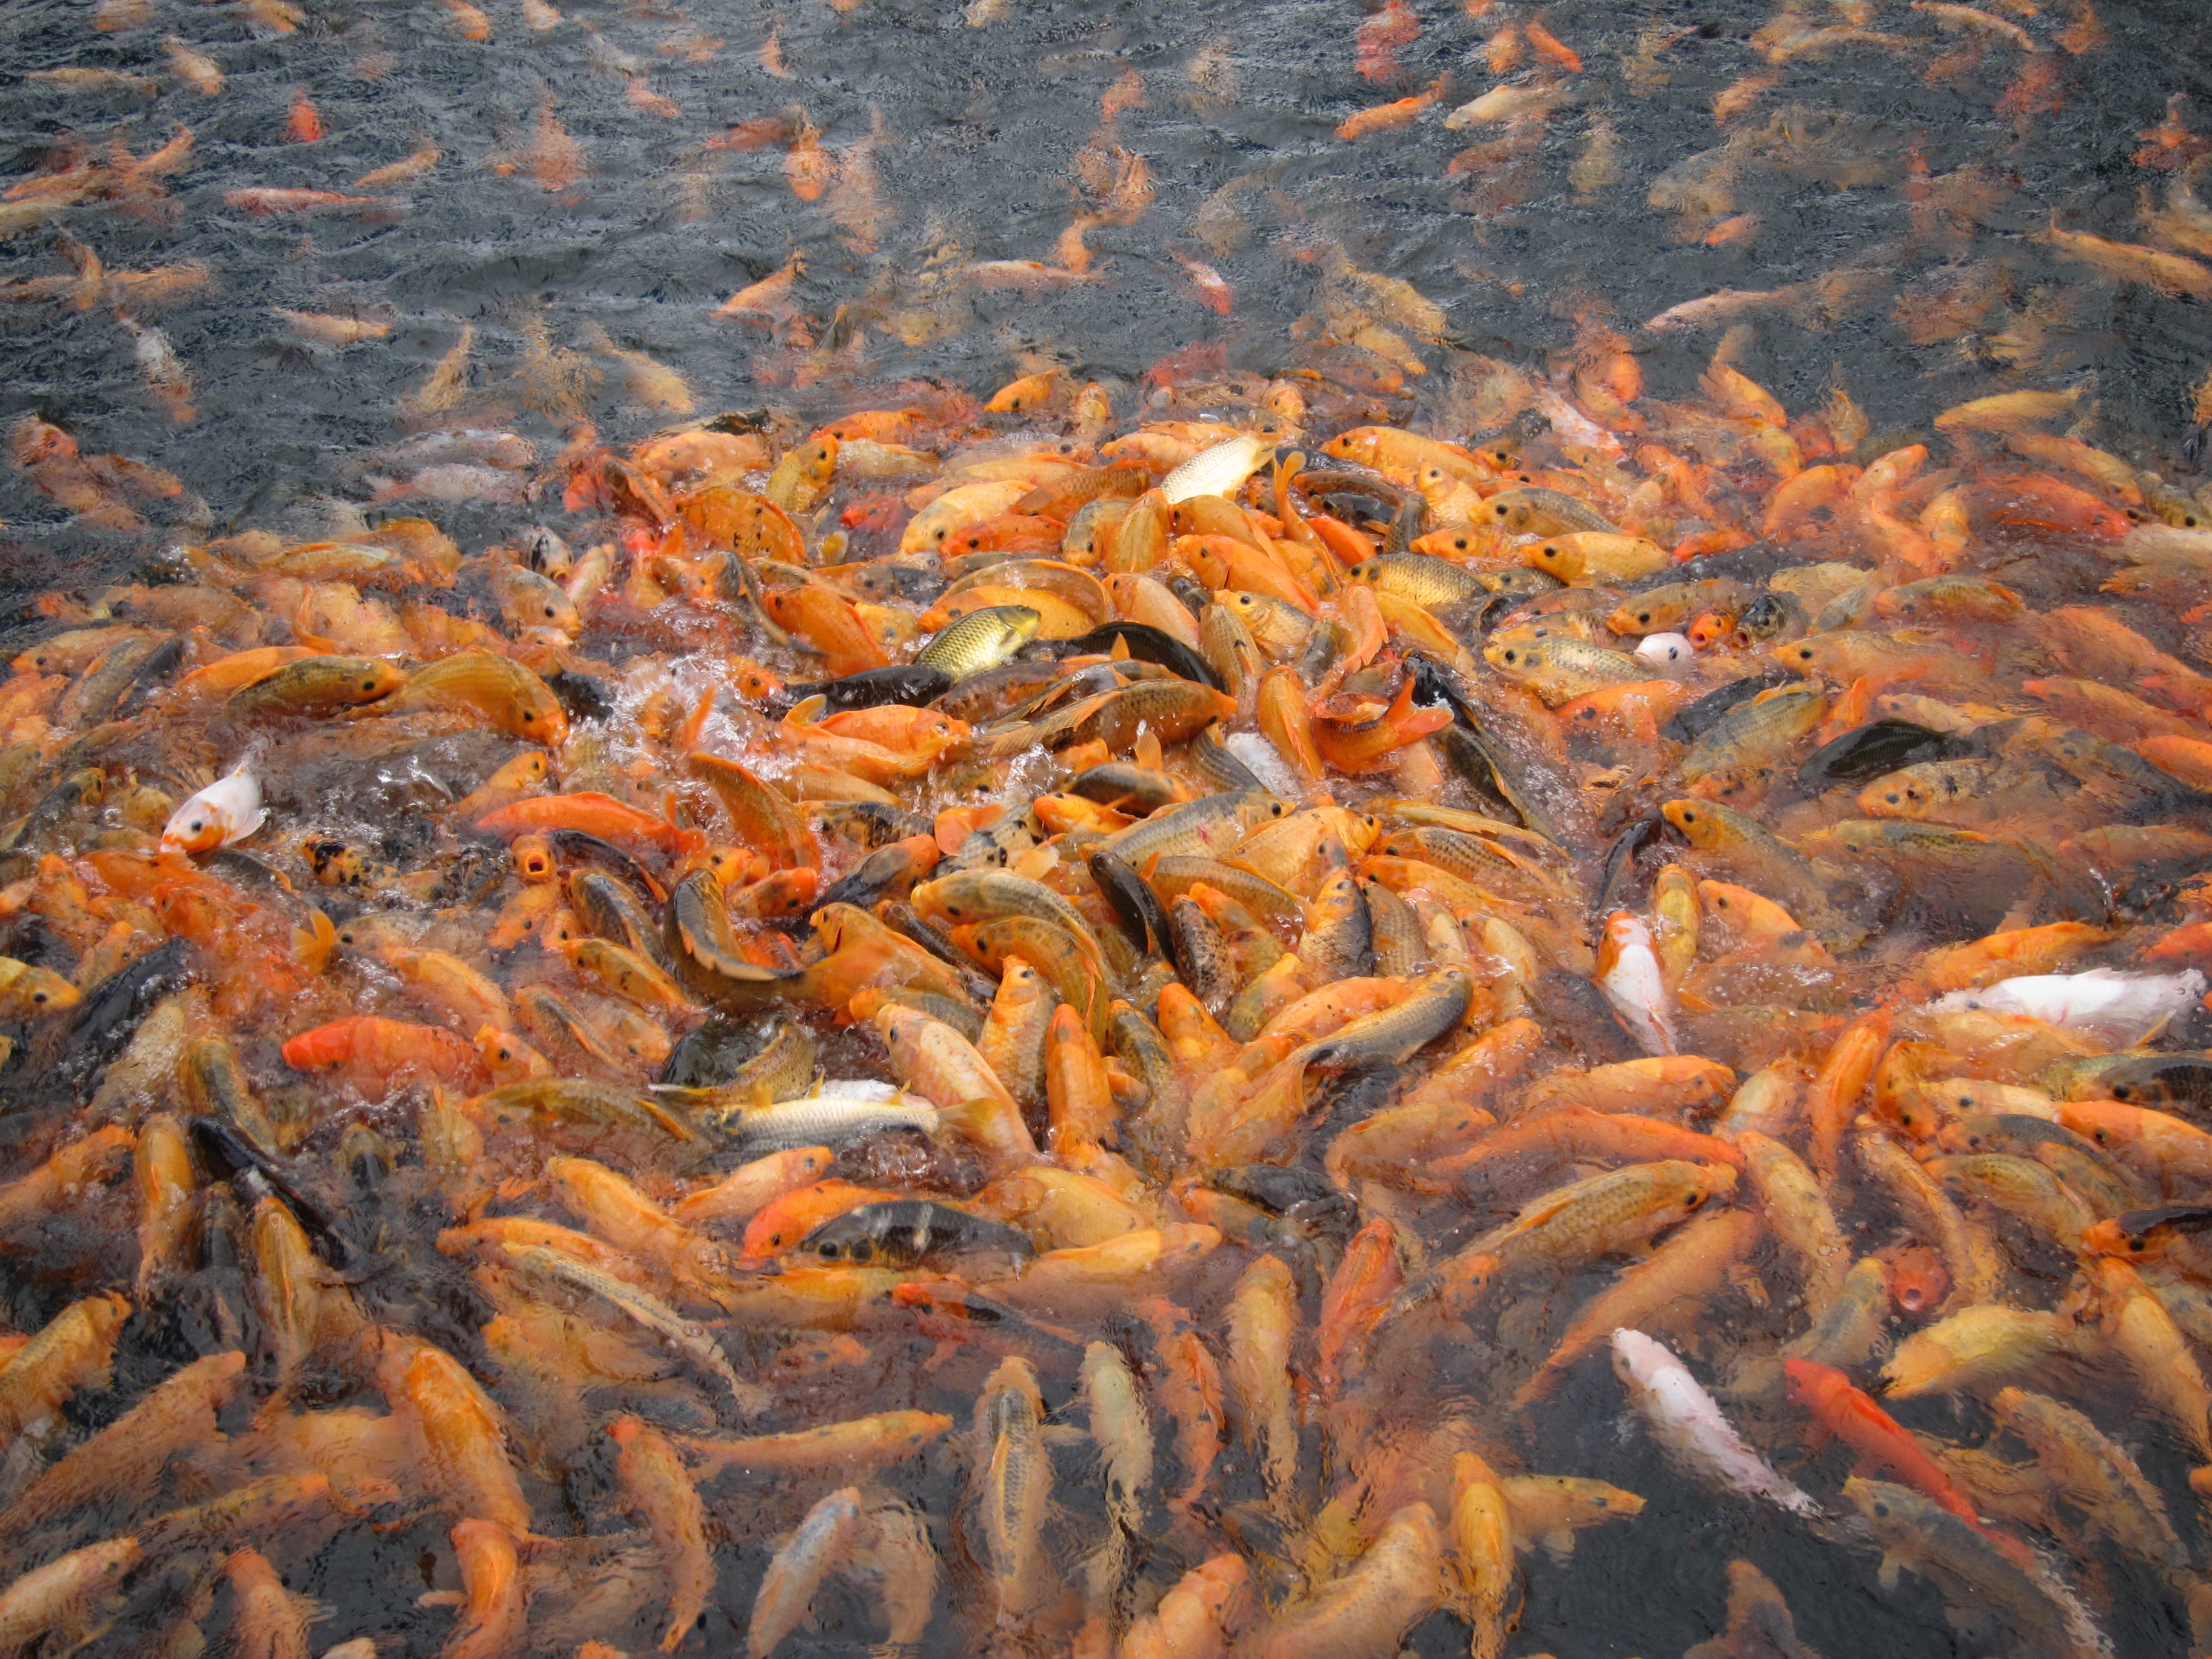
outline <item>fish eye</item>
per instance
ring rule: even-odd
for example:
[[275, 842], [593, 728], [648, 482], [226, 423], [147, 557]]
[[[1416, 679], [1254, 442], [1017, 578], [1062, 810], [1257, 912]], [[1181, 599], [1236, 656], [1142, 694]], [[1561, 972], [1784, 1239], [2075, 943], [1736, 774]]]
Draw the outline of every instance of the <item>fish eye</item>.
[[1509, 647], [1503, 654], [1505, 661], [1509, 663], [1518, 661], [1518, 653], [1513, 649]]
[[827, 1241], [817, 1246], [817, 1254], [826, 1260], [836, 1260], [842, 1253], [842, 1248], [836, 1241]]
[[34, 1004], [43, 1004], [48, 1000], [48, 994], [41, 990], [33, 993], [31, 999]]
[[2136, 1236], [2127, 1240], [2129, 1250], [2135, 1252], [2140, 1252], [2147, 1247], [2147, 1239]]
[[1888, 1518], [1890, 1512], [1890, 1508], [1886, 1503], [1877, 1502], [1874, 1506], [1874, 1513], [1880, 1518]]
[[376, 683], [374, 678], [364, 678], [362, 684], [362, 689], [365, 691], [373, 691], [375, 688]]

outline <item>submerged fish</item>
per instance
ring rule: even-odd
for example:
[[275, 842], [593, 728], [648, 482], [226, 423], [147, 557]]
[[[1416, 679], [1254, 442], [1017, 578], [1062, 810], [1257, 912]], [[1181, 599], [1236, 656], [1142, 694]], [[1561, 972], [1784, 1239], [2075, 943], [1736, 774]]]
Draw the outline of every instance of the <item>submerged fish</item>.
[[[242, 438], [228, 501], [26, 415], [8, 446], [25, 485], [13, 675], [0, 686], [0, 1236], [11, 1292], [0, 1335], [0, 1648], [369, 1655], [402, 1632], [453, 1656], [854, 1650], [1352, 1659], [1450, 1641], [1498, 1659], [1515, 1630], [1524, 1555], [1593, 1618], [1643, 1594], [1573, 1561], [1578, 1530], [1650, 1525], [1616, 1436], [1588, 1432], [1601, 1349], [1659, 1448], [1775, 1562], [1830, 1549], [1840, 1574], [1923, 1577], [1973, 1652], [2097, 1652], [2090, 1599], [2212, 1640], [2179, 1512], [2212, 1484], [2212, 540], [2197, 474], [2082, 390], [2115, 283], [2144, 330], [2206, 287], [2202, 139], [2178, 112], [2148, 134], [2147, 243], [2009, 232], [2031, 147], [1929, 173], [1957, 144], [1807, 103], [1749, 112], [1778, 73], [1695, 93], [1725, 140], [1652, 179], [1672, 234], [1746, 264], [1780, 184], [1814, 180], [1899, 228], [1881, 255], [1684, 302], [1645, 326], [1711, 359], [1666, 370], [1614, 328], [1602, 270], [1571, 291], [1486, 270], [1498, 309], [1555, 301], [1560, 334], [1540, 370], [1462, 336], [1470, 309], [1310, 216], [1297, 171], [1266, 167], [1208, 197], [1135, 323], [1267, 302], [1273, 259], [1315, 309], [1278, 338], [1252, 321], [1124, 378], [1053, 331], [1136, 295], [1176, 105], [1220, 118], [1251, 42], [1164, 59], [1113, 30], [1055, 50], [1043, 74], [1099, 73], [1099, 128], [1067, 163], [1078, 204], [1048, 263], [892, 202], [898, 121], [820, 89], [866, 10], [827, 31], [764, 22], [744, 48], [796, 101], [688, 146], [656, 213], [698, 224], [764, 176], [787, 186], [726, 306], [734, 371], [680, 349], [681, 271], [615, 326], [552, 292], [409, 343], [364, 289], [404, 200], [219, 179], [232, 261], [283, 248], [281, 362], [301, 386], [410, 383], [311, 502]], [[1640, 130], [1543, 15], [1477, 1], [1435, 18], [1393, 0], [1358, 28], [1348, 75], [1395, 82], [1422, 47], [1480, 58], [1497, 86], [1367, 92], [1312, 130], [1434, 163], [1460, 214], [1505, 224], [1565, 185], [1596, 212]], [[0, 300], [27, 319], [92, 312], [177, 419], [251, 367], [142, 314], [207, 291], [207, 265], [106, 266], [103, 212], [167, 235], [162, 182], [208, 158], [87, 127], [4, 188], [0, 232], [44, 231]], [[422, 139], [355, 188], [529, 192], [533, 213], [612, 212], [631, 183], [587, 88], [603, 81], [621, 121], [685, 119], [651, 63], [704, 64], [726, 43], [525, 0], [533, 53], [586, 71], [531, 94], [497, 147]], [[1749, 44], [1808, 89], [1831, 53], [1913, 70], [1916, 118], [1975, 94], [1974, 127], [2027, 131], [2074, 90], [2094, 14], [1918, 3], [1884, 21], [1784, 11]], [[1774, 1583], [1693, 1550], [1649, 1620], [1694, 1600], [1701, 1659], [1807, 1652]], [[1944, 364], [1927, 397], [1869, 386], [1909, 428], [1879, 432], [1842, 382], [1899, 280], [1888, 323]], [[288, 128], [307, 155], [344, 143], [357, 100], [310, 85]], [[1630, 94], [1659, 97], [1689, 37], [1655, 23], [1628, 50]], [[244, 97], [246, 77], [173, 39], [166, 59], [197, 98]], [[2212, 429], [2212, 383], [2183, 400], [2160, 363], [2135, 401]], [[138, 94], [119, 71], [33, 72], [40, 96]], [[1840, 362], [1803, 405], [1784, 355], [1801, 331]], [[451, 0], [450, 52], [489, 47], [499, 20]], [[981, 325], [1013, 379], [956, 386]], [[321, 215], [313, 247], [250, 222]], [[1832, 1434], [1863, 1464], [1799, 1456]]]

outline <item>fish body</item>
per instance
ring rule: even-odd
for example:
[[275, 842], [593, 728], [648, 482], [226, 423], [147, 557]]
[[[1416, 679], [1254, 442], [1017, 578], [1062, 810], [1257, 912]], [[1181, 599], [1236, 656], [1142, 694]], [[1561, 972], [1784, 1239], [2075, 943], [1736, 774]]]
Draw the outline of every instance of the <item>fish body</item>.
[[1674, 1025], [1673, 1000], [1654, 946], [1650, 929], [1642, 919], [1626, 912], [1618, 912], [1607, 919], [1598, 956], [1596, 981], [1608, 1003], [1648, 1053], [1665, 1055], [1678, 1053], [1678, 1040]]
[[535, 1245], [505, 1247], [517, 1267], [575, 1292], [599, 1298], [667, 1344], [670, 1348], [720, 1380], [744, 1410], [760, 1410], [766, 1396], [758, 1386], [741, 1380], [711, 1334], [696, 1322], [687, 1320], [649, 1292], [615, 1278], [589, 1263]]
[[1614, 1365], [1632, 1400], [1664, 1446], [1692, 1474], [1750, 1497], [1773, 1503], [1788, 1512], [1810, 1517], [1821, 1513], [1817, 1502], [1777, 1472], [1741, 1441], [1712, 1399], [1667, 1348], [1641, 1333], [1624, 1328], [1612, 1334]]
[[1273, 440], [1249, 434], [1237, 434], [1202, 451], [1168, 475], [1160, 487], [1170, 505], [1204, 495], [1232, 496], [1258, 465], [1261, 459], [1275, 447]]
[[1423, 1502], [1395, 1511], [1374, 1541], [1350, 1570], [1307, 1600], [1288, 1607], [1255, 1638], [1251, 1652], [1266, 1659], [1353, 1659], [1359, 1655], [1395, 1650], [1401, 1637], [1434, 1608], [1443, 1596], [1442, 1567], [1443, 1538], [1433, 1511]]
[[860, 1206], [808, 1233], [796, 1247], [799, 1250], [824, 1261], [909, 1266], [986, 1252], [1026, 1257], [1034, 1249], [1027, 1236], [1017, 1230], [930, 1200], [899, 1200]]
[[860, 1491], [848, 1486], [829, 1494], [815, 1504], [771, 1562], [755, 1601], [749, 1624], [747, 1644], [748, 1659], [763, 1659], [805, 1618], [812, 1597], [830, 1573], [855, 1550], [864, 1528]]
[[940, 670], [951, 677], [955, 684], [984, 672], [1008, 659], [1038, 631], [1040, 613], [1023, 605], [999, 605], [972, 611], [932, 637], [915, 660], [918, 666]]
[[2094, 1629], [2086, 1631], [2087, 1614], [2053, 1594], [2046, 1581], [2030, 1577], [1983, 1534], [1916, 1491], [1891, 1483], [1854, 1477], [1844, 1484], [1844, 1496], [1866, 1520], [1883, 1549], [1881, 1576], [1886, 1584], [1894, 1584], [1900, 1570], [1909, 1570], [1929, 1580], [1960, 1623], [1986, 1639], [2005, 1643], [2009, 1652], [2080, 1656], [2100, 1650]]
[[1689, 1216], [1715, 1194], [1732, 1191], [1737, 1181], [1734, 1169], [1669, 1159], [1595, 1175], [1558, 1188], [1524, 1207], [1513, 1219], [1477, 1240], [1467, 1255], [1575, 1261], [1628, 1247]]
[[891, 1128], [911, 1128], [934, 1134], [939, 1126], [939, 1110], [927, 1101], [891, 1085], [866, 1081], [824, 1080], [806, 1095], [757, 1107], [742, 1103], [733, 1105], [723, 1121], [723, 1128], [736, 1148], [754, 1158], [820, 1144], [835, 1144]]
[[[2092, 3], [1788, 8], [1748, 37], [1765, 62], [1713, 94], [1679, 19], [1623, 37], [1625, 85], [1656, 106], [1687, 93], [1715, 144], [1645, 182], [1682, 246], [1749, 258], [1762, 214], [1807, 181], [1852, 191], [1900, 240], [1660, 313], [1649, 336], [1710, 351], [1646, 353], [1606, 307], [1625, 278], [1597, 261], [1543, 362], [1483, 356], [1467, 281], [1509, 298], [1547, 244], [1382, 270], [1314, 216], [1312, 168], [1208, 181], [1185, 248], [1133, 282], [1155, 205], [1131, 123], [1214, 118], [1281, 55], [1237, 27], [1177, 56], [1109, 31], [1034, 65], [1100, 126], [1069, 161], [1076, 205], [1048, 263], [974, 246], [963, 214], [900, 223], [889, 195], [896, 103], [757, 112], [707, 143], [665, 146], [678, 224], [713, 221], [719, 195], [788, 188], [799, 244], [714, 312], [744, 359], [673, 356], [665, 307], [515, 297], [411, 332], [364, 293], [374, 222], [350, 256], [277, 226], [483, 194], [420, 137], [324, 178], [203, 191], [242, 257], [290, 261], [261, 303], [164, 314], [215, 291], [210, 267], [125, 268], [113, 222], [160, 231], [207, 152], [185, 131], [57, 131], [0, 186], [1, 307], [85, 336], [84, 362], [49, 376], [51, 416], [104, 371], [130, 374], [167, 445], [237, 436], [240, 463], [176, 473], [33, 413], [13, 419], [5, 463], [21, 475], [12, 677], [0, 683], [0, 1653], [159, 1649], [306, 1659], [321, 1609], [302, 1593], [343, 1568], [342, 1659], [404, 1630], [451, 1659], [615, 1650], [1066, 1653], [1088, 1659], [1365, 1659], [1462, 1639], [1485, 1659], [1602, 1627], [1642, 1587], [1607, 1581], [1589, 1528], [1638, 1522], [1613, 1435], [1589, 1431], [1613, 1383], [1692, 1486], [1741, 1521], [1742, 1555], [1787, 1565], [1806, 1528], [1847, 1572], [1873, 1543], [1934, 1586], [1887, 1604], [1882, 1639], [1967, 1654], [2100, 1652], [2101, 1639], [2032, 1538], [2054, 1540], [2137, 1626], [2212, 1630], [2179, 1507], [2212, 1493], [2212, 1054], [2196, 1051], [2212, 955], [2212, 374], [2171, 350], [2104, 377], [2107, 289], [2126, 296], [2130, 338], [2191, 339], [2212, 143], [2182, 104], [2142, 135], [2142, 244], [2018, 219], [2100, 44]], [[1507, 226], [1559, 177], [1601, 210], [1638, 128], [1590, 89], [1584, 9], [1468, 0], [1485, 82], [1388, 86], [1341, 141], [1378, 150], [1441, 123], [1488, 131], [1442, 169], [1453, 211]], [[682, 121], [636, 39], [522, 0], [546, 70], [483, 160], [596, 236], [587, 134]], [[310, 496], [301, 447], [187, 421], [263, 369], [406, 380], [389, 410], [411, 436], [322, 421]], [[1747, 1561], [1679, 1551], [1683, 1594], [1644, 1622], [1698, 1659], [1808, 1652], [1781, 1591]], [[1923, 73], [1925, 131], [1811, 103], [1759, 102], [1850, 53]], [[243, 125], [343, 162], [360, 105], [312, 52]], [[867, 17], [763, 20], [739, 49], [796, 93]], [[1115, 307], [1243, 319], [1144, 367], [1079, 337]], [[1352, 69], [1382, 86], [1439, 21], [1387, 0], [1357, 30]], [[1881, 430], [1847, 390], [1883, 317], [1928, 369], [1881, 378]], [[230, 46], [143, 49], [186, 101], [225, 95]], [[368, 83], [419, 66], [358, 16], [346, 49]], [[34, 95], [143, 90], [119, 70], [36, 71]], [[1304, 295], [1311, 313], [1271, 344], [1243, 314]], [[489, 45], [493, 19], [453, 0], [447, 49]], [[703, 65], [726, 45], [682, 23], [658, 55]], [[150, 0], [92, 0], [93, 32], [152, 21]], [[232, 0], [266, 31], [306, 21], [286, 0]], [[932, 371], [1011, 352], [991, 385]]]
[[1053, 1484], [1052, 1469], [1042, 1440], [1042, 1407], [1033, 1368], [1018, 1357], [1007, 1358], [987, 1381], [975, 1406], [967, 1522], [987, 1579], [998, 1624], [1015, 1623], [1037, 1606], [1048, 1592], [1050, 1579], [1039, 1574], [1043, 1563], [1043, 1528]]

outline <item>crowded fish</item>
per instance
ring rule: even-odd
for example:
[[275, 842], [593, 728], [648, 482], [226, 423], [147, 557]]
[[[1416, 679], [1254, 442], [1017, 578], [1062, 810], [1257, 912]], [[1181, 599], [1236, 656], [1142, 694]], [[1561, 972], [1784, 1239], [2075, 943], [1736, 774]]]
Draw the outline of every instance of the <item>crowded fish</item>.
[[[2212, 533], [2137, 520], [2086, 488], [1921, 443], [1873, 453], [1844, 400], [1773, 423], [1771, 393], [1717, 362], [1700, 405], [1621, 398], [1634, 443], [1462, 442], [1373, 418], [1374, 392], [1310, 371], [1256, 389], [1264, 428], [1153, 416], [1089, 445], [999, 395], [854, 412], [808, 433], [692, 426], [558, 462], [564, 518], [471, 553], [422, 517], [316, 544], [247, 530], [182, 545], [161, 583], [52, 593], [9, 681], [5, 975], [17, 1144], [0, 1197], [28, 1307], [0, 1376], [21, 1639], [179, 1640], [225, 1587], [233, 1626], [298, 1648], [317, 1615], [284, 1572], [349, 1531], [428, 1530], [454, 1652], [735, 1643], [764, 1656], [822, 1617], [868, 1641], [1084, 1653], [1383, 1652], [1431, 1617], [1501, 1651], [1527, 1554], [1640, 1510], [1599, 1461], [1545, 1468], [1541, 1419], [1613, 1373], [1666, 1464], [1713, 1503], [1767, 1509], [1869, 1578], [1923, 1577], [1962, 1631], [2021, 1653], [2105, 1652], [2098, 1602], [2126, 1581], [2194, 1629], [2208, 1605], [2182, 1518], [2212, 1483], [2212, 1389], [2203, 1379], [2207, 1058], [2200, 675], [2124, 574]], [[1724, 513], [1663, 445], [1676, 428], [1790, 446], [1795, 471], [1735, 474]], [[88, 1437], [70, 1402], [111, 1393], [123, 1413]], [[1526, 373], [1495, 362], [1493, 398], [1535, 397]], [[18, 453], [69, 453], [66, 433], [23, 429]], [[881, 431], [916, 460], [880, 488]]]
[[[392, 71], [372, 23], [348, 21], [335, 74], [286, 79], [253, 143], [204, 143], [316, 13], [273, 0], [223, 13], [258, 41], [102, 0], [91, 62], [40, 61], [12, 94], [80, 112], [0, 203], [0, 231], [37, 250], [0, 293], [10, 316], [99, 332], [138, 428], [55, 400], [11, 418], [10, 498], [30, 504], [0, 741], [0, 1650], [111, 1656], [862, 1653], [1304, 1659], [1586, 1647], [1720, 1659], [1865, 1650], [2069, 1658], [2212, 1650], [2212, 368], [2196, 363], [2154, 447], [2085, 357], [2129, 315], [2185, 318], [2212, 293], [2212, 143], [2180, 94], [2130, 144], [2136, 218], [2095, 217], [2007, 163], [2110, 43], [2094, 5], [1792, 5], [1746, 27], [1691, 147], [1638, 155], [1638, 118], [1711, 37], [1644, 19], [1621, 37], [1497, 0], [1347, 15], [1320, 148], [1448, 189], [1491, 262], [1500, 228], [1638, 192], [1671, 247], [1740, 270], [1790, 191], [1882, 200], [1899, 238], [1759, 289], [1709, 283], [1651, 312], [1563, 289], [1549, 350], [1516, 350], [1316, 211], [1281, 155], [1182, 201], [1144, 112], [1222, 118], [1252, 95], [1220, 41], [1170, 75], [1109, 32], [1034, 64], [1083, 93], [1054, 234], [1019, 244], [888, 183], [915, 138], [803, 63], [822, 20], [770, 19], [744, 50], [773, 92], [709, 123], [675, 76], [732, 43], [523, 0], [532, 47], [593, 79], [539, 77], [487, 142], [348, 149], [349, 85]], [[628, 119], [696, 134], [658, 210], [696, 227], [741, 177], [816, 229], [688, 304], [713, 354], [532, 289], [472, 315], [423, 313], [360, 273], [457, 192], [577, 213], [613, 149], [592, 86]], [[293, 267], [254, 291], [251, 337], [294, 373], [389, 383], [304, 503], [181, 459], [237, 383], [191, 316], [238, 273], [149, 247], [214, 204]], [[1978, 161], [1817, 95], [1839, 59], [1950, 98], [2010, 144]], [[1129, 372], [1005, 319], [1128, 301], [1186, 308], [1193, 343]], [[1882, 313], [1899, 339], [1954, 354], [1899, 398], [1852, 356]], [[440, 52], [510, 46], [511, 16], [443, 0]], [[948, 27], [991, 52], [1026, 27], [1018, 0], [975, 0]], [[1825, 379], [1784, 372], [1768, 339], [1835, 331]], [[1255, 273], [1280, 266], [1311, 308], [1262, 323]], [[914, 372], [908, 353], [983, 334], [963, 374]], [[1176, 214], [1156, 270], [1127, 250]]]

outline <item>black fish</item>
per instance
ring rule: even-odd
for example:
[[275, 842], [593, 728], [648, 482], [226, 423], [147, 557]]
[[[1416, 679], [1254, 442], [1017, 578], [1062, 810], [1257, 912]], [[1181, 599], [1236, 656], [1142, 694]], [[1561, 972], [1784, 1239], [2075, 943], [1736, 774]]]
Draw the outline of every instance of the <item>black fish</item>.
[[1765, 690], [1795, 681], [1798, 677], [1777, 665], [1725, 684], [1685, 707], [1660, 728], [1662, 736], [1677, 743], [1693, 743], [1714, 727], [1729, 713]]
[[1904, 720], [1885, 719], [1847, 731], [1815, 750], [1799, 768], [1800, 785], [1814, 792], [1836, 783], [1861, 781], [1906, 766], [1950, 757], [1958, 744], [1949, 735]]
[[142, 1019], [165, 997], [183, 988], [192, 977], [188, 940], [172, 937], [106, 979], [86, 995], [70, 1029], [57, 1070], [70, 1085], [81, 1087], [124, 1050]]
[[1746, 606], [1736, 620], [1739, 631], [1754, 641], [1772, 641], [1791, 627], [1802, 627], [1804, 621], [1802, 610], [1794, 599], [1776, 590], [1760, 595]]
[[993, 1251], [1027, 1258], [1034, 1250], [1029, 1237], [1011, 1226], [927, 1200], [896, 1200], [862, 1206], [818, 1226], [795, 1247], [799, 1251], [830, 1261], [909, 1267], [948, 1255]]
[[1170, 935], [1166, 914], [1153, 890], [1127, 863], [1110, 852], [1102, 849], [1091, 853], [1087, 862], [1090, 872], [1133, 942], [1148, 955], [1163, 956], [1170, 949]]
[[629, 949], [665, 967], [668, 966], [662, 935], [664, 926], [630, 885], [606, 870], [593, 868], [574, 872], [568, 884], [571, 902], [585, 927], [596, 936]]
[[218, 1119], [203, 1115], [191, 1117], [187, 1127], [195, 1150], [217, 1179], [228, 1180], [249, 1172], [264, 1181], [301, 1224], [319, 1255], [334, 1267], [344, 1267], [351, 1262], [355, 1250], [337, 1228], [335, 1217], [317, 1200], [297, 1187], [268, 1152], [232, 1126]]
[[911, 854], [904, 846], [896, 843], [871, 852], [851, 872], [821, 892], [813, 905], [816, 909], [832, 903], [844, 903], [866, 909], [892, 894], [902, 881], [910, 887], [915, 871]]
[[1665, 828], [1665, 821], [1656, 811], [1642, 816], [1620, 832], [1608, 848], [1594, 914], [1602, 916], [1624, 907], [1625, 896], [1635, 874], [1635, 860], [1644, 848], [1653, 844]]
[[2130, 1243], [2131, 1249], [2141, 1250], [2152, 1235], [2161, 1229], [2193, 1235], [2212, 1231], [2212, 1205], [2194, 1204], [2158, 1206], [2126, 1212], [2114, 1218], [2113, 1225]]
[[563, 668], [544, 677], [545, 682], [568, 717], [574, 721], [595, 721], [608, 720], [615, 714], [615, 702], [605, 682], [591, 676]]
[[930, 817], [893, 805], [872, 801], [808, 803], [807, 812], [813, 818], [817, 833], [825, 838], [843, 842], [864, 851], [872, 851], [908, 836], [931, 833], [933, 821]]
[[665, 902], [668, 890], [624, 851], [603, 839], [579, 830], [557, 827], [544, 833], [557, 858], [563, 863], [594, 865], [634, 888], [642, 888], [657, 902]]
[[1358, 1205], [1320, 1172], [1301, 1167], [1256, 1164], [1218, 1170], [1212, 1181], [1216, 1188], [1270, 1212], [1306, 1232], [1346, 1238], [1360, 1225]]
[[1168, 773], [1127, 762], [1109, 762], [1086, 769], [1067, 783], [1066, 791], [1086, 799], [1111, 805], [1127, 802], [1146, 814], [1182, 802], [1188, 792]]
[[170, 635], [140, 660], [112, 707], [112, 718], [127, 719], [139, 712], [148, 697], [159, 688], [186, 662], [190, 642], [188, 636], [181, 634]]
[[917, 664], [866, 670], [833, 680], [793, 685], [787, 688], [794, 702], [821, 695], [830, 709], [837, 713], [895, 704], [921, 707], [950, 689], [953, 677], [941, 669]]
[[1056, 655], [1080, 655], [1108, 653], [1117, 640], [1123, 643], [1131, 657], [1166, 667], [1178, 677], [1220, 690], [1224, 689], [1211, 666], [1196, 652], [1170, 634], [1145, 623], [1118, 620], [1106, 623], [1076, 639], [1053, 644]]
[[710, 1088], [726, 1084], [760, 1047], [757, 1030], [712, 1016], [675, 1043], [657, 1079], [659, 1084], [676, 1088]]

